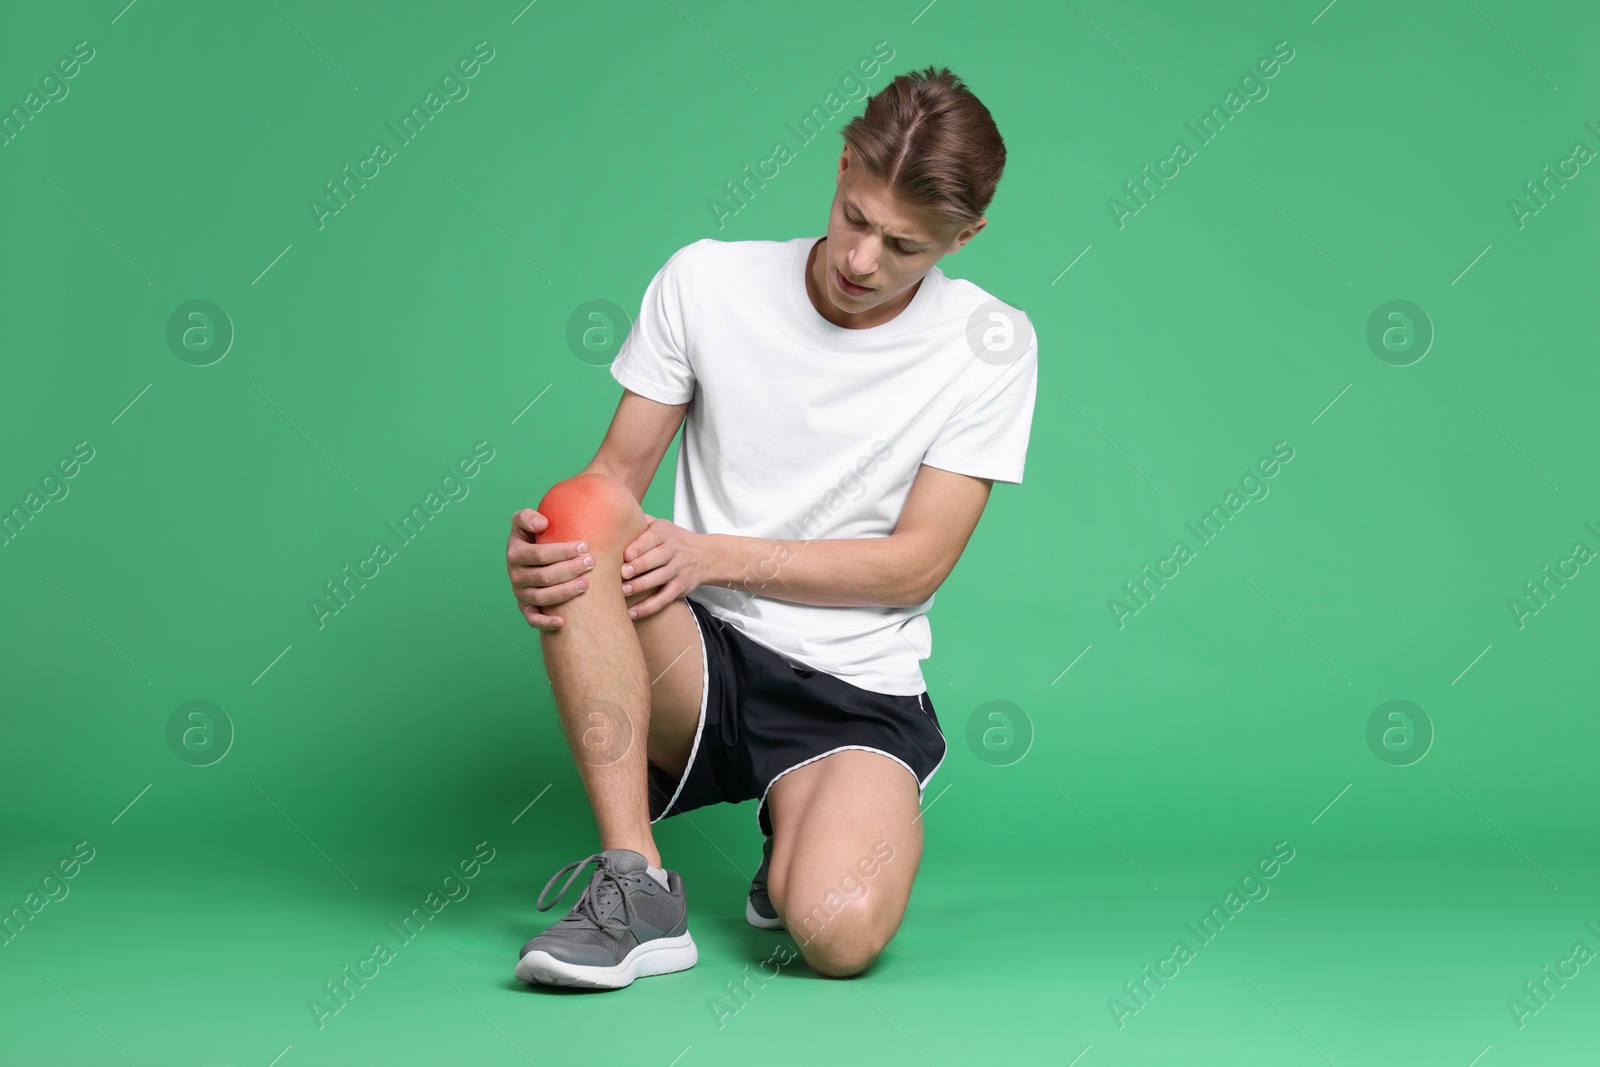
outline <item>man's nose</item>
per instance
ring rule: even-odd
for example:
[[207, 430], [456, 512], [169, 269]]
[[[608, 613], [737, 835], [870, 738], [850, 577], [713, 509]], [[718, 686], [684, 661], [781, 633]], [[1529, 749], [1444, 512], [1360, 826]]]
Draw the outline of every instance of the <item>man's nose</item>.
[[869, 277], [875, 270], [879, 250], [866, 242], [852, 250], [846, 260], [855, 278], [862, 278]]

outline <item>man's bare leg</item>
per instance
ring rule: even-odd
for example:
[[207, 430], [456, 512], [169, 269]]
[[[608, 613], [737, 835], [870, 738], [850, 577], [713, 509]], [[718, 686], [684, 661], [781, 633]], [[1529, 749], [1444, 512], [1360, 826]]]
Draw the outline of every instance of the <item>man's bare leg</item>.
[[628, 617], [628, 608], [653, 594], [654, 589], [623, 596], [620, 570], [624, 548], [648, 526], [641, 507], [623, 483], [606, 475], [588, 472], [555, 484], [537, 507], [550, 521], [538, 541], [586, 541], [596, 565], [585, 576], [590, 588], [552, 610], [565, 621], [559, 629], [540, 631], [541, 644], [557, 708], [600, 831], [601, 849], [626, 848], [643, 854], [652, 866], [662, 867], [649, 820], [647, 759], [676, 774], [686, 765], [698, 722], [702, 681], [698, 631], [686, 602], [681, 599], [637, 623]]
[[895, 934], [904, 916], [923, 851], [923, 829], [917, 780], [900, 763], [874, 751], [838, 751], [788, 773], [772, 784], [766, 797], [775, 837], [768, 886], [771, 899], [812, 970], [827, 977], [846, 977], [867, 971]]

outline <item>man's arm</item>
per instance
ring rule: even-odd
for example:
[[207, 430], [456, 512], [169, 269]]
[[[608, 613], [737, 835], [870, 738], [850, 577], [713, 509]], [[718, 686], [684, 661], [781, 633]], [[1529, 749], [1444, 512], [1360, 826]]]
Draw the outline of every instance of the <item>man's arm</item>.
[[626, 484], [636, 499], [642, 502], [662, 459], [684, 420], [688, 404], [668, 405], [652, 400], [625, 388], [609, 427], [593, 459], [580, 473], [606, 472]]
[[710, 535], [712, 576], [708, 583], [782, 600], [824, 606], [915, 606], [927, 600], [945, 580], [965, 548], [988, 499], [993, 480], [953, 473], [923, 464], [912, 485], [893, 533], [886, 538], [844, 538], [801, 540], [775, 540], [727, 535]]

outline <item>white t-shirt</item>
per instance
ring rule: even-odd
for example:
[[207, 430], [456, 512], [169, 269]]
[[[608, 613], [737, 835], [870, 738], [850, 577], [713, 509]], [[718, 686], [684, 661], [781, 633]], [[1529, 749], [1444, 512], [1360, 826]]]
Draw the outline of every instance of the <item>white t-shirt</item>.
[[[841, 328], [820, 316], [807, 295], [804, 274], [808, 254], [820, 235], [782, 241], [701, 239], [674, 252], [646, 288], [639, 316], [609, 369], [621, 386], [664, 404], [689, 403], [677, 461], [674, 523], [697, 532], [785, 540], [885, 537], [892, 533], [920, 464], [1012, 484], [1021, 482], [1037, 386], [1037, 339], [1025, 314], [967, 281], [945, 277], [936, 264], [927, 272], [909, 305], [888, 322], [866, 329]], [[930, 598], [915, 606], [816, 606], [761, 596], [762, 574], [753, 571], [737, 589], [705, 584], [689, 594], [696, 602], [788, 660], [882, 694], [913, 695], [927, 691], [919, 662], [931, 655]]]

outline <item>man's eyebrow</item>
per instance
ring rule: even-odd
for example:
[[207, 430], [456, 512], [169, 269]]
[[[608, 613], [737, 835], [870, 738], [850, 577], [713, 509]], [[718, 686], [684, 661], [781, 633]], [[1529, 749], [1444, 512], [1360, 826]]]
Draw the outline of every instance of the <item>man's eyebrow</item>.
[[[907, 244], [920, 245], [928, 245], [933, 243], [932, 241], [901, 234], [886, 234], [891, 239], [901, 241]], [[865, 216], [865, 214], [856, 203], [847, 196], [843, 197], [845, 206], [859, 215]]]

